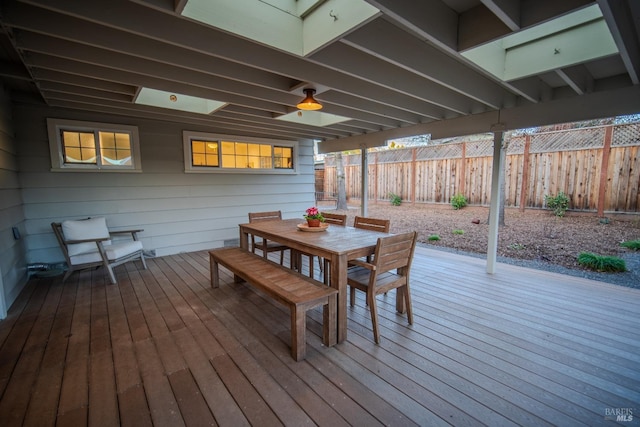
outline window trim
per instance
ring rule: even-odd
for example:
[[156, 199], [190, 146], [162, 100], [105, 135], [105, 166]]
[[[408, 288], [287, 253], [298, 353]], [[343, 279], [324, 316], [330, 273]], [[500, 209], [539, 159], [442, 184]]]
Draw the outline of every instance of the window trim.
[[[107, 172], [122, 172], [137, 173], [142, 172], [138, 127], [129, 125], [95, 122], [51, 118], [47, 118], [47, 123], [51, 161], [51, 171]], [[62, 145], [61, 134], [61, 130], [98, 132], [101, 131], [127, 133], [131, 135], [131, 149], [132, 165], [127, 165], [78, 164], [80, 163], [68, 164], [64, 163], [64, 149]], [[100, 148], [97, 143], [96, 149], [99, 151]]]
[[[298, 141], [288, 140], [280, 140], [264, 138], [246, 137], [237, 135], [219, 134], [215, 134], [184, 130], [183, 135], [184, 167], [185, 173], [216, 173], [247, 174], [264, 174], [293, 175], [298, 174]], [[266, 144], [273, 146], [291, 147], [292, 151], [293, 168], [289, 169], [285, 168], [277, 168], [273, 167], [268, 169], [260, 168], [224, 168], [220, 160], [220, 167], [193, 166], [192, 161], [191, 140], [198, 139], [221, 143], [222, 141], [231, 142]], [[222, 148], [220, 144], [220, 154]]]

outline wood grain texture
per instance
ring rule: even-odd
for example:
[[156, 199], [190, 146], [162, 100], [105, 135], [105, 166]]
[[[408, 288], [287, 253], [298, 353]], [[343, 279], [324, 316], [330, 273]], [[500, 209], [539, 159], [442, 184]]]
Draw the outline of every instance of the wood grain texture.
[[[0, 419], [3, 425], [88, 425], [92, 414], [106, 413], [105, 422], [117, 415], [117, 425], [191, 425], [194, 421], [228, 425], [336, 425], [607, 425], [606, 408], [634, 408], [640, 399], [640, 313], [640, 291], [575, 277], [499, 264], [496, 274], [487, 275], [483, 260], [417, 246], [411, 270], [414, 324], [408, 327], [406, 317], [397, 314], [393, 292], [376, 298], [382, 341], [376, 346], [371, 335], [371, 321], [364, 294], [358, 292], [354, 308], [348, 310], [348, 340], [331, 348], [322, 345], [322, 309], [307, 311], [307, 358], [297, 363], [289, 356], [290, 310], [244, 283], [233, 283], [233, 273], [221, 267], [219, 289], [210, 289], [209, 252], [203, 251], [150, 259], [146, 271], [134, 262], [116, 268], [119, 286], [106, 285], [104, 272], [82, 273], [62, 286], [59, 278], [32, 278], [5, 320], [0, 323]], [[93, 346], [89, 331], [103, 331], [104, 335]], [[92, 377], [106, 387], [91, 388]]]

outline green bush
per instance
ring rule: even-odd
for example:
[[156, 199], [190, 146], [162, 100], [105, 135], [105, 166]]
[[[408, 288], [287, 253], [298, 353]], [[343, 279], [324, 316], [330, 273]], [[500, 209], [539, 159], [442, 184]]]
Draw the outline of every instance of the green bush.
[[401, 197], [398, 195], [394, 193], [389, 193], [389, 195], [390, 203], [394, 206], [400, 206], [402, 201]]
[[429, 241], [439, 241], [441, 239], [439, 235], [435, 234], [434, 235], [430, 235], [428, 238]]
[[563, 217], [568, 209], [570, 200], [568, 196], [564, 192], [560, 192], [555, 196], [545, 195], [545, 203], [547, 207], [552, 210], [554, 214], [558, 217]]
[[587, 252], [583, 252], [578, 255], [578, 263], [588, 268], [601, 272], [623, 272], [627, 271], [625, 261], [620, 258], [612, 256], [603, 256]]
[[464, 230], [460, 229], [456, 229], [452, 231], [452, 233], [458, 235], [462, 235], [464, 234]]
[[620, 243], [621, 246], [634, 250], [640, 250], [640, 239], [636, 239], [636, 240], [627, 241]]
[[451, 198], [451, 204], [454, 210], [456, 210], [461, 209], [467, 205], [467, 198], [462, 194], [458, 193]]

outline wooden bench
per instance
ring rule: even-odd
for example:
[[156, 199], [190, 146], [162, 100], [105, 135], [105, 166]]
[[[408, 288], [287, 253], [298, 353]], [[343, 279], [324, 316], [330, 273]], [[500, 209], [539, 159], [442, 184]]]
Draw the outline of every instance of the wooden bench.
[[323, 341], [326, 346], [334, 346], [337, 341], [337, 290], [320, 284], [294, 271], [240, 248], [216, 248], [210, 251], [210, 263], [211, 283], [213, 288], [219, 287], [219, 263], [233, 273], [235, 282], [243, 280], [272, 298], [290, 308], [291, 326], [291, 354], [294, 360], [298, 361], [304, 359], [306, 352], [306, 313], [309, 309], [323, 305]]

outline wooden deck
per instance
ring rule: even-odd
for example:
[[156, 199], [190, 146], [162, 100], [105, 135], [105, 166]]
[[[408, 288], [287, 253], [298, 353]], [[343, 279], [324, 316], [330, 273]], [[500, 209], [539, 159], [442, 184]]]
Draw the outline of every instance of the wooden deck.
[[60, 277], [32, 279], [0, 327], [0, 425], [58, 426], [144, 426], [257, 425], [402, 426], [607, 425], [615, 412], [632, 411], [633, 420], [619, 425], [640, 425], [640, 291], [582, 279], [500, 264], [496, 275], [485, 274], [486, 261], [418, 247], [411, 276], [415, 323], [410, 327], [394, 310], [394, 294], [379, 297], [382, 342], [378, 347], [373, 342], [369, 317], [361, 292], [355, 308], [349, 310], [348, 341], [331, 348], [321, 346], [321, 309], [310, 313], [306, 361], [296, 363], [289, 355], [289, 311], [241, 284], [235, 284], [224, 268], [220, 289], [209, 287], [208, 255], [205, 251], [151, 259], [145, 272], [132, 263], [115, 268], [120, 285], [110, 285], [102, 270], [74, 274], [64, 286]]

